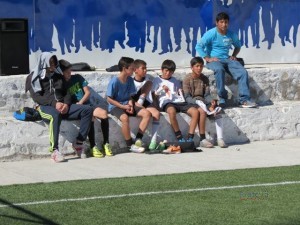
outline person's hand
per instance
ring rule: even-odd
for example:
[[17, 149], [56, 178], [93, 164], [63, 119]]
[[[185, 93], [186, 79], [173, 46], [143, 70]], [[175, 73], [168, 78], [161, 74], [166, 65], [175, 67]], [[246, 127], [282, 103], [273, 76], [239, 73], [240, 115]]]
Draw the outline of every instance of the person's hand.
[[127, 105], [123, 105], [123, 107], [122, 107], [127, 113], [132, 114], [133, 114], [133, 106], [128, 104]]
[[219, 59], [215, 57], [211, 57], [213, 58], [205, 58], [206, 62], [210, 63], [211, 62], [215, 62], [219, 61]]
[[162, 87], [165, 92], [167, 93], [169, 90], [169, 88], [165, 85], [162, 86]]
[[238, 59], [234, 56], [230, 56], [230, 60], [232, 60], [236, 61]]
[[61, 110], [64, 104], [60, 102], [57, 102], [55, 107], [57, 111], [61, 112]]
[[75, 104], [83, 105], [83, 103], [79, 102], [78, 102]]
[[69, 108], [70, 107], [66, 104], [63, 104], [63, 106], [61, 110], [61, 114], [66, 114], [68, 112]]

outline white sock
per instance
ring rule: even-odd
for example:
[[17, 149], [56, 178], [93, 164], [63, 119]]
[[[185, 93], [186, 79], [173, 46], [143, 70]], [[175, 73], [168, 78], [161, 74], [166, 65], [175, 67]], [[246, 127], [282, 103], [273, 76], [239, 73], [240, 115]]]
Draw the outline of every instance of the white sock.
[[160, 122], [158, 121], [153, 120], [152, 125], [152, 135], [151, 142], [155, 142], [156, 144], [157, 140], [158, 128], [159, 128]]
[[216, 131], [218, 140], [219, 139], [223, 139], [223, 119], [222, 117], [220, 118], [216, 118], [215, 121]]
[[144, 96], [140, 96], [137, 102], [139, 104], [142, 106], [143, 106], [145, 99], [145, 97]]

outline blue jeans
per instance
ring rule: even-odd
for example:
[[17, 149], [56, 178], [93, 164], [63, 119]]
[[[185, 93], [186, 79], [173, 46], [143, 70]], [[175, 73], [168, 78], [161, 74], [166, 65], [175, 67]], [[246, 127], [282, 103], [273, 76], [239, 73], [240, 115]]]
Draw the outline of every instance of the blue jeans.
[[233, 78], [234, 79], [238, 81], [239, 99], [240, 103], [251, 100], [250, 99], [250, 95], [248, 78], [248, 74], [244, 67], [237, 61], [232, 60], [228, 59], [222, 59], [218, 60], [220, 61], [207, 63], [206, 66], [208, 69], [213, 70], [215, 75], [216, 83], [219, 98], [224, 100], [228, 98], [228, 93], [226, 89], [225, 88], [225, 72], [228, 72]]

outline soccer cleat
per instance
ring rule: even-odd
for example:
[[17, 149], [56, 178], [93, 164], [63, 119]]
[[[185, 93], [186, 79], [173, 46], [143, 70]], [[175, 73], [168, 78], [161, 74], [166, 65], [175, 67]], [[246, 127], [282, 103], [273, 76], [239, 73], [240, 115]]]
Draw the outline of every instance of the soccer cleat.
[[108, 156], [113, 156], [113, 154], [111, 146], [109, 143], [107, 143], [102, 147], [104, 147], [105, 155]]
[[209, 148], [213, 148], [214, 147], [213, 144], [206, 139], [202, 139], [204, 140], [200, 141], [200, 146], [199, 147]]
[[222, 148], [227, 148], [228, 146], [224, 141], [223, 139], [218, 139], [217, 142], [218, 146]]
[[78, 157], [83, 158], [81, 159], [85, 159], [87, 157], [85, 151], [83, 143], [80, 144], [75, 141], [75, 142], [72, 143], [72, 146]]
[[151, 151], [156, 150], [157, 146], [157, 143], [153, 141], [151, 141], [149, 147], [147, 148]]
[[189, 138], [185, 141], [188, 142], [194, 142], [193, 138]]
[[132, 145], [131, 146], [129, 150], [132, 152], [137, 153], [143, 153], [145, 150], [145, 148], [138, 146], [134, 144]]
[[51, 159], [55, 162], [57, 163], [62, 162], [66, 161], [65, 160], [64, 156], [61, 154], [59, 150], [55, 149], [52, 153], [51, 155]]
[[177, 154], [181, 153], [181, 147], [179, 146], [170, 145], [166, 150], [163, 150], [163, 153], [168, 154]]
[[103, 154], [97, 146], [94, 146], [92, 149], [92, 156], [96, 158], [102, 158], [105, 156]]
[[141, 147], [143, 146], [143, 143], [141, 139], [136, 139], [135, 144], [136, 146]]
[[183, 138], [181, 138], [177, 140], [179, 141], [177, 142], [185, 142], [187, 141]]

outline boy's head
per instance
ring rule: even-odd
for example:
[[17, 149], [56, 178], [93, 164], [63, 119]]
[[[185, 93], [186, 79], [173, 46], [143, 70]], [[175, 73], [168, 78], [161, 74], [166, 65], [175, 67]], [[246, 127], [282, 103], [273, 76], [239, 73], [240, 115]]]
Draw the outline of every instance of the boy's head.
[[135, 67], [134, 71], [136, 76], [142, 77], [146, 77], [145, 76], [147, 72], [147, 65], [145, 61], [138, 59], [136, 59], [133, 64], [134, 64], [134, 69]]
[[229, 22], [229, 16], [228, 14], [224, 12], [219, 12], [221, 13], [217, 14], [216, 19], [216, 27], [222, 32], [226, 32], [228, 28]]
[[61, 69], [63, 73], [64, 79], [68, 81], [71, 77], [71, 75], [72, 69], [71, 71], [72, 64], [66, 60], [59, 60], [59, 64]]
[[200, 57], [195, 57], [191, 59], [190, 63], [191, 69], [194, 75], [200, 76], [202, 72], [204, 65], [204, 60]]
[[164, 79], [168, 79], [172, 76], [176, 69], [176, 65], [174, 61], [170, 60], [165, 60], [162, 64], [161, 68], [162, 72], [162, 76]]
[[134, 59], [129, 57], [121, 57], [121, 58], [118, 63], [118, 67], [120, 72], [124, 72], [128, 75], [132, 75], [133, 71], [134, 71], [134, 67], [133, 65]]

